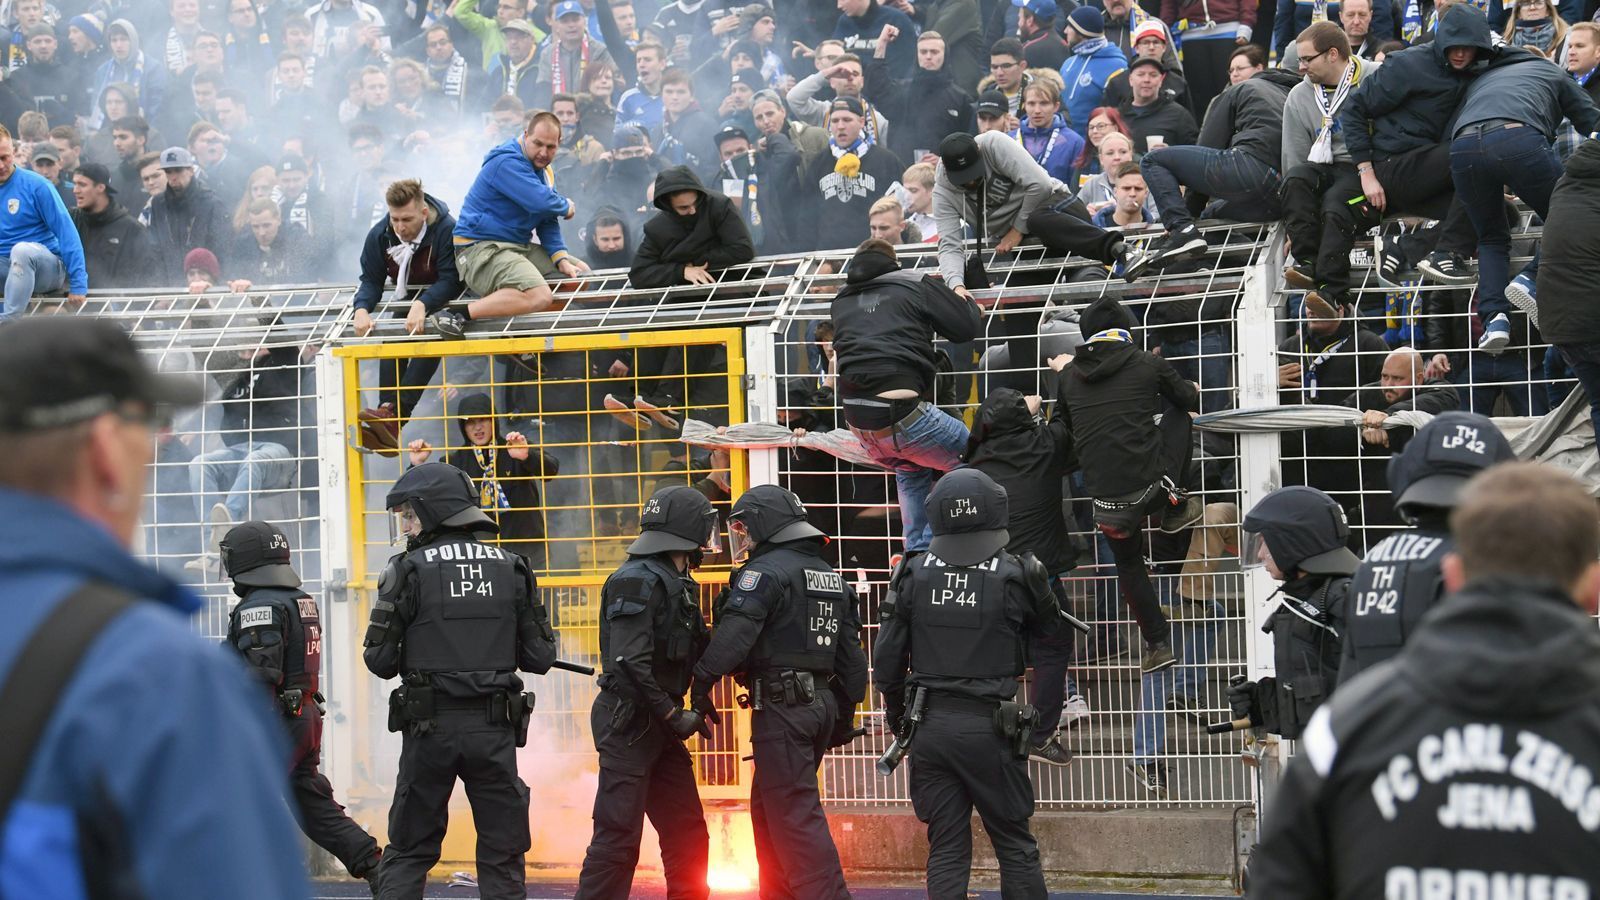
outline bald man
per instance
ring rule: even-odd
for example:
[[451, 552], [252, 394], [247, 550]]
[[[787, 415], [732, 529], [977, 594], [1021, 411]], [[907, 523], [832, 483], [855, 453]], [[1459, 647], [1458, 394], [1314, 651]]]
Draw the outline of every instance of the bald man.
[[1434, 414], [1460, 408], [1460, 398], [1454, 386], [1440, 378], [1427, 378], [1427, 362], [1419, 352], [1408, 346], [1393, 351], [1385, 358], [1378, 383], [1365, 385], [1347, 398], [1344, 405], [1365, 411], [1362, 423], [1362, 440], [1369, 445], [1399, 450], [1412, 431], [1405, 428], [1403, 438], [1384, 427], [1385, 421], [1395, 413], [1404, 410], [1418, 410]]

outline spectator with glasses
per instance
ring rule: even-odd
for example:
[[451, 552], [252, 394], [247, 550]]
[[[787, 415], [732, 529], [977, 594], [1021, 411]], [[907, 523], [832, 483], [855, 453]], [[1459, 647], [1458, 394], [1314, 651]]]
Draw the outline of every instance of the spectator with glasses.
[[1507, 19], [1502, 35], [1508, 45], [1526, 49], [1548, 59], [1559, 61], [1569, 26], [1549, 0], [1518, 0], [1511, 15]]

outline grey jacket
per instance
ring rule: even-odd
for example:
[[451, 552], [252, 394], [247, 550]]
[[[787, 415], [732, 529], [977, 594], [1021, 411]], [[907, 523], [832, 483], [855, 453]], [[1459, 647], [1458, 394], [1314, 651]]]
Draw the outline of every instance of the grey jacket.
[[942, 162], [937, 168], [932, 202], [933, 214], [938, 226], [938, 254], [940, 271], [946, 285], [955, 288], [964, 286], [965, 246], [963, 220], [978, 228], [979, 217], [987, 210], [986, 236], [990, 246], [1013, 227], [1027, 235], [1027, 219], [1038, 207], [1070, 199], [1072, 193], [1067, 186], [1047, 173], [1018, 142], [1002, 132], [992, 131], [975, 136], [976, 144], [988, 167], [988, 175], [982, 183], [982, 190], [965, 191], [950, 182]]
[[[831, 101], [819, 99], [815, 96], [828, 87], [828, 81], [819, 73], [814, 73], [797, 83], [785, 96], [792, 116], [800, 122], [821, 127], [826, 133]], [[870, 111], [878, 133], [877, 143], [886, 146], [888, 122], [873, 105]]]
[[[1319, 88], [1308, 80], [1304, 79], [1290, 91], [1284, 107], [1281, 172], [1286, 174], [1293, 167], [1306, 164], [1312, 147], [1321, 125], [1321, 115], [1313, 92]], [[1336, 112], [1334, 130], [1332, 136], [1332, 154], [1334, 162], [1350, 163], [1352, 158], [1345, 144], [1342, 122]], [[1347, 106], [1364, 79], [1379, 69], [1379, 64], [1358, 57], [1355, 61], [1357, 67], [1356, 82], [1344, 105]]]

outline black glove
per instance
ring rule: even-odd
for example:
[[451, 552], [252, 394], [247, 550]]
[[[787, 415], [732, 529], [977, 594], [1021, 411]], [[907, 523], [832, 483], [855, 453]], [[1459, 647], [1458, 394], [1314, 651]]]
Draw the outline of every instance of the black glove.
[[866, 730], [856, 728], [854, 724], [854, 708], [842, 710], [836, 719], [830, 734], [828, 748], [844, 746], [854, 741], [855, 738], [863, 735]]
[[884, 720], [886, 726], [897, 739], [902, 735], [905, 727], [905, 720], [906, 708], [903, 702], [896, 702], [890, 703], [886, 702], [884, 708]]
[[691, 709], [713, 724], [721, 724], [721, 717], [710, 696], [714, 683], [696, 679], [691, 690]]
[[1260, 694], [1260, 683], [1247, 681], [1236, 684], [1230, 684], [1226, 692], [1231, 713], [1234, 719], [1248, 719], [1253, 727], [1260, 727], [1262, 722], [1259, 698]]
[[711, 736], [710, 726], [699, 713], [689, 709], [679, 709], [670, 714], [666, 720], [666, 724], [670, 731], [680, 740], [687, 740], [697, 733], [709, 740]]

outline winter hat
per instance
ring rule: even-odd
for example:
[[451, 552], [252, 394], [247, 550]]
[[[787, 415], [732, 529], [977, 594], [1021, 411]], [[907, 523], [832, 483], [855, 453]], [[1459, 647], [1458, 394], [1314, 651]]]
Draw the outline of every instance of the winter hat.
[[1097, 9], [1091, 6], [1083, 5], [1073, 10], [1068, 17], [1068, 24], [1070, 28], [1087, 38], [1096, 38], [1104, 36], [1104, 21], [1102, 13]]
[[1170, 46], [1171, 41], [1165, 26], [1159, 19], [1148, 19], [1136, 27], [1131, 36], [1130, 42], [1133, 46], [1146, 37], [1157, 37]]
[[1080, 315], [1079, 323], [1083, 335], [1087, 338], [1106, 330], [1118, 328], [1130, 330], [1138, 326], [1137, 318], [1115, 299], [1110, 297], [1101, 297], [1089, 305]]
[[69, 22], [70, 26], [76, 27], [88, 37], [97, 45], [105, 44], [104, 26], [98, 17], [90, 13], [86, 13], [72, 17]]
[[212, 279], [213, 283], [220, 282], [220, 266], [216, 256], [210, 250], [203, 248], [194, 248], [184, 258], [184, 272], [196, 269], [202, 270]]

